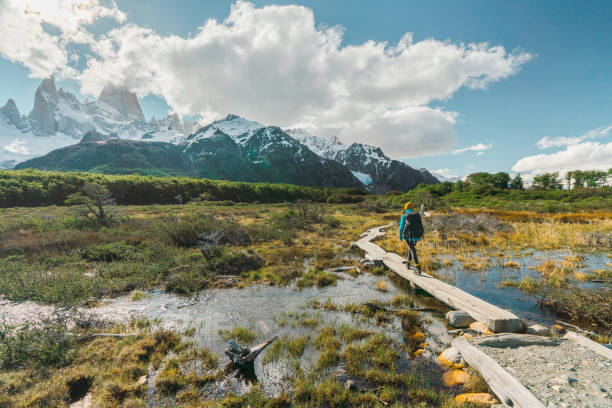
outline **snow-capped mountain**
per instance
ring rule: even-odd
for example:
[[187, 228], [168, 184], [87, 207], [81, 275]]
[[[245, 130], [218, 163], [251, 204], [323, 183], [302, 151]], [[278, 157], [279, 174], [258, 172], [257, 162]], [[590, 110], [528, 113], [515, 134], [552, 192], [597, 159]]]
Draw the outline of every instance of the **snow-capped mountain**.
[[[431, 174], [442, 183], [445, 182], [450, 182], [455, 183], [462, 180], [462, 177], [451, 177], [445, 176], [437, 172], [431, 170]], [[420, 170], [424, 170], [426, 169], [422, 169]]]
[[10, 100], [0, 110], [0, 167], [93, 171], [112, 173], [126, 173], [135, 172], [144, 174], [190, 176], [243, 181], [279, 182], [307, 185], [364, 188], [379, 193], [394, 190], [406, 191], [421, 183], [431, 184], [439, 181], [428, 172], [416, 170], [404, 163], [388, 158], [379, 147], [357, 143], [345, 145], [336, 138], [323, 138], [312, 135], [302, 129], [285, 130], [231, 115], [202, 127], [196, 122], [181, 121], [177, 115], [171, 114], [164, 118], [146, 121], [136, 95], [123, 88], [115, 86], [106, 86], [95, 101], [81, 101], [69, 92], [56, 88], [53, 78], [43, 80], [36, 92], [33, 109], [27, 117], [20, 113], [14, 101]]
[[125, 88], [110, 85], [103, 89], [96, 101], [79, 101], [72, 93], [56, 88], [53, 78], [49, 78], [42, 81], [35, 94], [33, 109], [28, 116], [21, 115], [13, 100], [9, 99], [5, 106], [0, 109], [0, 168], [10, 168], [17, 162], [45, 154], [54, 149], [74, 144], [88, 131], [93, 130], [106, 134], [115, 133], [121, 138], [138, 140], [143, 138], [152, 141], [165, 141], [178, 143], [200, 126], [198, 122], [181, 122], [177, 115], [169, 115], [165, 118], [146, 121], [136, 95]]
[[406, 191], [416, 187], [419, 183], [432, 184], [438, 183], [438, 180], [425, 169], [417, 170], [402, 162], [388, 158], [379, 147], [366, 144], [356, 143], [349, 145], [342, 144], [336, 137], [328, 138], [315, 136], [302, 129], [292, 129], [287, 132], [323, 157], [333, 160], [342, 164], [346, 167], [372, 192], [383, 193], [391, 190]]
[[337, 186], [364, 188], [362, 183], [346, 168], [335, 161], [321, 157], [278, 127], [264, 125], [244, 119], [235, 115], [229, 115], [223, 119], [213, 122], [189, 136], [185, 142], [180, 144], [185, 146], [185, 152], [194, 163], [194, 173], [201, 177], [224, 178], [234, 180], [278, 182], [285, 182], [304, 185]]

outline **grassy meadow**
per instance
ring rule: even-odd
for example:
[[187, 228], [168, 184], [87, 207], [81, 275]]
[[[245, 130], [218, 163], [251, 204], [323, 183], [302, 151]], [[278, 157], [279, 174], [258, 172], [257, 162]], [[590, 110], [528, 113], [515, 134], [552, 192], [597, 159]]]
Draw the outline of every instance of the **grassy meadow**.
[[[403, 202], [410, 197], [417, 203], [432, 199], [415, 193], [366, 196], [345, 192], [291, 187], [281, 191], [295, 192], [265, 204], [256, 194], [240, 201], [197, 193], [198, 199], [177, 203], [108, 206], [112, 218], [102, 225], [93, 217], [82, 217], [82, 206], [20, 206], [0, 209], [0, 295], [13, 302], [28, 301], [63, 307], [96, 307], [102, 298], [130, 294], [135, 302], [144, 299], [151, 288], [191, 297], [203, 289], [268, 285], [295, 285], [296, 290], [336, 285], [341, 276], [329, 268], [357, 264], [362, 254], [349, 246], [367, 229], [398, 220]], [[410, 295], [401, 295], [377, 309], [360, 304], [312, 303], [300, 315], [278, 315], [278, 326], [304, 329], [281, 336], [261, 357], [263, 365], [286, 360], [295, 373], [288, 381], [289, 387], [272, 399], [257, 385], [244, 394], [209, 393], [229, 375], [220, 362], [225, 359], [197, 346], [190, 337], [193, 333], [177, 333], [161, 328], [156, 322], [137, 320], [121, 325], [108, 326], [96, 321], [75, 321], [67, 328], [63, 321], [51, 321], [26, 327], [0, 326], [0, 405], [10, 407], [66, 407], [91, 392], [93, 407], [144, 407], [151, 380], [161, 406], [286, 407], [471, 406], [455, 401], [452, 394], [436, 388], [424, 374], [405, 369], [403, 361], [413, 359], [427, 349], [422, 319], [417, 312], [393, 308], [413, 304]], [[573, 281], [596, 279], [609, 282], [612, 274], [612, 258], [603, 270], [586, 270], [581, 263], [584, 252], [611, 252], [612, 213], [590, 206], [574, 211], [543, 212], [542, 205], [531, 203], [519, 211], [471, 206], [450, 207], [449, 202], [432, 202], [433, 216], [425, 219], [426, 236], [418, 245], [422, 269], [432, 274], [450, 262], [464, 269], [484, 272], [495, 263], [511, 270], [520, 267], [521, 252], [532, 250], [559, 250], [568, 252], [565, 261], [542, 260], [537, 280], [499, 282], [532, 294], [546, 307], [569, 319], [589, 322], [604, 341], [611, 333], [610, 290], [575, 288]], [[248, 327], [238, 327], [218, 335], [250, 344], [257, 338]], [[379, 245], [403, 255], [407, 252], [393, 227]], [[331, 324], [320, 317], [322, 313], [341, 313], [354, 317], [353, 323]], [[475, 380], [457, 387], [462, 392], [488, 391], [475, 374]], [[383, 330], [394, 322], [401, 322], [403, 342], [391, 337]], [[353, 382], [347, 386], [332, 372], [340, 363]], [[315, 354], [312, 367], [302, 363], [306, 349]], [[375, 284], [381, 293], [389, 289], [382, 279]], [[358, 273], [387, 274], [381, 267], [364, 272]], [[316, 200], [301, 192], [317, 191]], [[223, 188], [242, 189], [245, 182]], [[101, 333], [129, 336], [96, 336]], [[24, 189], [11, 197], [23, 197]], [[159, 374], [152, 380], [152, 370]]]

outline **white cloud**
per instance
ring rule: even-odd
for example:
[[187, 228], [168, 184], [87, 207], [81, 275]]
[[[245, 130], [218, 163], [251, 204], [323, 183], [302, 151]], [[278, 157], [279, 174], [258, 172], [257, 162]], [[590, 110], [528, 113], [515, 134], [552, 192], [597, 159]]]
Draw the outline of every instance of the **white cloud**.
[[30, 153], [25, 141], [17, 139], [14, 140], [14, 141], [3, 147], [3, 149], [10, 153], [14, 153], [19, 154], [26, 155]]
[[[0, 45], [0, 54], [29, 67], [35, 77], [57, 73], [80, 80], [83, 93], [97, 95], [107, 80], [126, 85], [141, 95], [152, 93], [163, 96], [174, 111], [182, 115], [200, 114], [211, 119], [231, 112], [260, 122], [288, 127], [301, 126], [315, 133], [333, 132], [345, 141], [359, 141], [379, 145], [392, 157], [406, 157], [449, 152], [457, 142], [453, 127], [458, 113], [428, 106], [432, 101], [447, 101], [462, 87], [480, 89], [517, 73], [532, 55], [521, 51], [508, 52], [502, 47], [485, 44], [467, 44], [431, 39], [415, 42], [408, 32], [396, 44], [368, 41], [362, 44], [342, 46], [343, 28], [317, 26], [311, 9], [299, 5], [257, 7], [241, 0], [232, 5], [230, 15], [223, 21], [209, 19], [190, 37], [162, 36], [152, 30], [131, 24], [125, 24], [97, 38], [86, 31], [86, 25], [102, 17], [109, 17], [123, 23], [125, 16], [114, 4], [105, 8], [95, 0], [77, 0], [69, 2], [39, 0], [31, 3], [33, 12], [26, 12], [17, 0], [0, 0], [0, 7], [8, 6], [9, 11], [0, 12], [0, 27], [9, 23], [9, 28], [0, 28], [0, 34], [9, 33], [15, 46]], [[79, 73], [69, 65], [70, 57], [65, 45], [71, 42], [87, 42], [94, 55], [88, 56], [86, 69]], [[62, 33], [57, 36], [49, 35], [42, 27], [43, 22], [57, 26]], [[29, 22], [17, 28], [11, 25], [14, 17]]]
[[432, 170], [433, 173], [440, 175], [446, 178], [452, 178], [457, 177], [456, 173], [452, 170], [448, 168], [439, 168], [441, 169]]
[[[123, 22], [126, 17], [113, 2], [110, 7], [101, 6], [97, 0], [0, 0], [0, 56], [14, 62], [20, 63], [30, 70], [30, 77], [43, 78], [56, 74], [65, 77], [74, 76], [78, 74], [69, 63], [75, 61], [75, 56], [66, 48], [69, 43], [91, 43], [95, 41], [93, 35], [86, 30], [86, 26], [101, 18], [106, 17], [112, 18], [119, 22]], [[59, 32], [54, 34], [48, 32], [45, 28], [44, 23], [52, 27]]]
[[463, 153], [469, 151], [477, 151], [476, 155], [478, 156], [484, 154], [484, 151], [490, 150], [492, 148], [492, 144], [489, 144], [480, 143], [467, 147], [453, 150], [452, 154], [455, 155]]
[[589, 131], [579, 136], [575, 137], [559, 137], [553, 138], [545, 137], [540, 140], [535, 144], [542, 149], [546, 149], [552, 147], [568, 146], [577, 144], [585, 140], [590, 139], [599, 138], [607, 136], [612, 130], [612, 124], [607, 126], [594, 129]]
[[566, 149], [555, 153], [534, 155], [522, 158], [512, 167], [513, 171], [524, 173], [539, 174], [547, 172], [559, 172], [564, 175], [567, 171], [576, 170], [607, 170], [612, 167], [612, 142], [605, 144], [597, 142], [585, 142], [566, 147]]

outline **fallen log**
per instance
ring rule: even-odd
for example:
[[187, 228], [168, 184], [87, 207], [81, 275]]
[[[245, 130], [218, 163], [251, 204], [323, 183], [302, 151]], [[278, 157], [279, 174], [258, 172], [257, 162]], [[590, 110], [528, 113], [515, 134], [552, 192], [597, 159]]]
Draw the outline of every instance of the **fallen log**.
[[367, 302], [362, 303], [369, 308], [374, 311], [381, 311], [393, 313], [399, 313], [406, 310], [415, 311], [434, 311], [437, 310], [433, 308], [421, 307], [408, 307], [404, 306], [397, 308], [391, 308], [379, 305], [375, 303]]
[[543, 404], [527, 389], [515, 378], [504, 369], [493, 359], [468, 342], [464, 337], [457, 337], [452, 341], [452, 345], [457, 348], [466, 362], [482, 375], [483, 378], [504, 405], [516, 408], [544, 408]]
[[242, 366], [253, 362], [261, 352], [277, 338], [275, 335], [274, 337], [256, 346], [250, 348], [248, 347], [243, 347], [239, 345], [231, 338], [228, 342], [229, 347], [225, 349], [225, 353], [230, 359], [233, 363]]
[[481, 346], [497, 348], [515, 348], [533, 345], [544, 346], [556, 346], [562, 341], [556, 338], [527, 334], [503, 333], [482, 337], [474, 338], [473, 343], [478, 346]]

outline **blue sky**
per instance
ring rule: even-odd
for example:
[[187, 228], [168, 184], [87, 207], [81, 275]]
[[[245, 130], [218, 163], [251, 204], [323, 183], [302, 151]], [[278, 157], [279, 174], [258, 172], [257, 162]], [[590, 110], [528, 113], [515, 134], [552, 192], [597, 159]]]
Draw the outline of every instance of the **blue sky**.
[[[464, 85], [440, 98], [433, 97], [415, 104], [454, 113], [455, 117], [452, 127], [456, 139], [444, 139], [441, 155], [432, 148], [406, 160], [413, 166], [447, 170], [446, 174], [460, 176], [473, 171], [510, 171], [523, 158], [536, 157], [526, 161], [517, 169], [525, 172], [544, 171], [550, 168], [534, 163], [550, 160], [553, 166], [579, 166], [592, 158], [592, 167], [600, 166], [609, 157], [612, 164], [609, 129], [595, 138], [586, 137], [573, 144], [557, 143], [543, 150], [535, 144], [545, 137], [552, 139], [577, 137], [595, 129], [606, 128], [612, 121], [612, 26], [612, 3], [604, 1], [405, 1], [387, 1], [381, 2], [336, 0], [332, 1], [254, 1], [255, 6], [300, 4], [313, 11], [316, 28], [343, 26], [341, 47], [361, 45], [368, 41], [385, 42], [393, 46], [407, 33], [413, 33], [413, 44], [430, 38], [452, 44], [483, 43], [532, 56], [510, 74], [488, 82], [485, 89], [472, 89]], [[207, 19], [216, 19], [220, 24], [230, 13], [231, 1], [118, 1], [116, 6], [126, 17], [120, 22], [105, 17], [88, 26], [89, 31], [100, 34], [111, 28], [127, 23], [151, 30], [161, 37], [176, 36], [192, 39]], [[0, 51], [0, 101], [13, 97], [21, 111], [27, 113], [32, 108], [33, 94], [41, 79], [29, 77], [32, 71], [19, 61], [12, 61]], [[392, 142], [380, 142], [390, 150], [405, 152], [429, 143], [428, 136], [403, 138], [399, 132]], [[151, 94], [140, 99], [146, 116], [163, 116], [169, 108], [162, 97]], [[83, 86], [84, 78], [60, 79], [59, 85], [76, 92], [96, 88]], [[175, 96], [165, 95], [182, 114], [194, 114], [186, 108], [195, 104]], [[377, 144], [377, 134], [371, 133], [356, 140]], [[485, 148], [453, 154], [451, 151], [478, 145]], [[248, 117], [255, 120], [277, 118], [263, 111], [259, 117]], [[231, 109], [231, 100], [219, 107], [219, 113]], [[237, 105], [238, 114], [252, 111]], [[432, 145], [443, 139], [433, 137]], [[331, 124], [338, 121], [325, 117]], [[85, 65], [81, 58], [79, 68]], [[342, 140], [351, 141], [349, 135]]]

